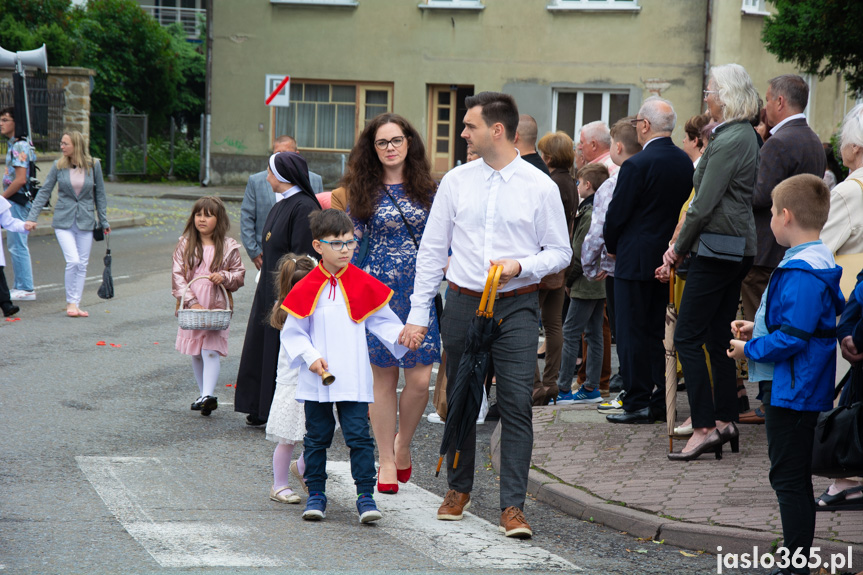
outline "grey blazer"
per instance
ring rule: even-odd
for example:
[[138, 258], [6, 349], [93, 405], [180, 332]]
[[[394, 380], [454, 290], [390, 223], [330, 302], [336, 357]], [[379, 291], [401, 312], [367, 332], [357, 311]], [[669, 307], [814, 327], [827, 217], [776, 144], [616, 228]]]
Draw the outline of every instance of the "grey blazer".
[[[69, 169], [58, 169], [56, 160], [39, 190], [28, 215], [28, 221], [37, 221], [37, 217], [49, 199], [55, 184], [59, 187], [52, 226], [57, 229], [70, 229], [74, 222], [81, 231], [94, 229], [96, 225], [95, 214], [97, 210], [102, 229], [110, 228], [106, 213], [106, 196], [100, 163], [96, 159], [93, 169], [87, 171], [80, 194], [76, 195], [71, 184]], [[94, 206], [94, 191], [95, 193], [95, 209]]]
[[[250, 257], [254, 258], [261, 254], [263, 250], [261, 244], [263, 227], [270, 210], [275, 204], [275, 194], [266, 179], [267, 170], [250, 175], [245, 191], [241, 209], [241, 237], [242, 243]], [[310, 180], [313, 190], [317, 194], [323, 192], [322, 180], [321, 176], [309, 171]]]

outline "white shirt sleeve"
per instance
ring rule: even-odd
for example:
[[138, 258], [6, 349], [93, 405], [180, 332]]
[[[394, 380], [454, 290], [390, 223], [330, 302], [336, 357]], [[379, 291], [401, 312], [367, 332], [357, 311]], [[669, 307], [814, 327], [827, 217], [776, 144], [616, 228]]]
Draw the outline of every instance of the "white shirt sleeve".
[[280, 335], [280, 342], [290, 361], [289, 367], [298, 367], [303, 364], [310, 366], [323, 356], [314, 346], [310, 334], [311, 316], [301, 319], [288, 315]]
[[365, 325], [369, 332], [371, 333], [398, 359], [404, 356], [410, 349], [397, 343], [404, 325], [392, 310], [388, 304], [364, 320]]

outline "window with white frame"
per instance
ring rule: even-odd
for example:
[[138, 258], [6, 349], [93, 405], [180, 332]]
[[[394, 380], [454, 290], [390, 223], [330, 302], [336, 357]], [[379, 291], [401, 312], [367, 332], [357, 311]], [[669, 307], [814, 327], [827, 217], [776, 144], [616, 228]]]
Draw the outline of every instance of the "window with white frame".
[[563, 131], [575, 140], [582, 126], [594, 121], [602, 121], [610, 126], [618, 120], [628, 115], [630, 94], [629, 90], [608, 90], [604, 91], [584, 89], [586, 90], [558, 90], [554, 92], [553, 113], [553, 124], [556, 130]]
[[354, 7], [358, 6], [358, 0], [270, 0], [271, 4], [303, 5], [324, 6], [333, 6]]
[[423, 0], [425, 1], [418, 6], [422, 9], [429, 8], [452, 9], [481, 10], [485, 8], [480, 0]]
[[761, 15], [768, 15], [769, 13], [766, 7], [766, 0], [743, 0], [741, 10], [744, 14]]
[[637, 0], [550, 0], [546, 8], [551, 11], [578, 10], [604, 10], [637, 11], [641, 10]]
[[290, 107], [276, 107], [273, 116], [273, 136], [290, 135], [294, 137], [299, 148], [323, 150], [351, 150], [359, 133], [371, 119], [380, 114], [392, 110], [392, 84], [323, 83], [318, 81], [292, 80], [290, 90]]

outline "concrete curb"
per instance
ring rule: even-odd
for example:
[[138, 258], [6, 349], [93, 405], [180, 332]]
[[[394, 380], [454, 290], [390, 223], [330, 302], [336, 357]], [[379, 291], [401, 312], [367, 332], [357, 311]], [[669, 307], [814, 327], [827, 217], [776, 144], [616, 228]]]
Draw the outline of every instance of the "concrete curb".
[[[600, 524], [619, 531], [623, 531], [640, 538], [651, 538], [677, 547], [716, 554], [718, 546], [722, 548], [721, 553], [753, 553], [753, 546], [758, 546], [760, 554], [772, 551], [774, 542], [781, 539], [781, 535], [771, 532], [716, 525], [699, 524], [663, 517], [655, 513], [641, 510], [607, 501], [576, 487], [563, 483], [532, 468], [528, 476], [528, 492], [538, 500], [551, 505], [575, 518]], [[813, 546], [820, 547], [820, 557], [840, 553], [847, 556], [850, 547], [854, 565], [863, 565], [863, 548], [848, 543], [815, 539]], [[500, 473], [500, 423], [498, 423], [490, 439], [492, 465], [496, 472]]]
[[[146, 218], [141, 215], [133, 215], [135, 216], [114, 219], [111, 223], [111, 230], [131, 227], [142, 226], [146, 224]], [[51, 227], [50, 222], [46, 225], [40, 222], [40, 226], [30, 232], [29, 237], [37, 237], [50, 235], [54, 235], [54, 229]], [[4, 238], [7, 231], [3, 230]]]

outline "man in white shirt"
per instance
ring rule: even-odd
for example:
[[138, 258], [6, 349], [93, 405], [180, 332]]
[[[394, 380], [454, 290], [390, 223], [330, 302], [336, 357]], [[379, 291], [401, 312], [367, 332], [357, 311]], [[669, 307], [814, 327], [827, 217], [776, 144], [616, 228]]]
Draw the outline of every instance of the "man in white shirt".
[[584, 159], [583, 164], [596, 163], [601, 163], [608, 169], [610, 175], [615, 175], [620, 168], [612, 160], [610, 155], [611, 139], [609, 127], [603, 121], [594, 121], [583, 126], [580, 132], [578, 144], [576, 146], [576, 150], [582, 154]]
[[[490, 265], [502, 265], [501, 286], [494, 307], [494, 319], [500, 322], [501, 335], [492, 346], [497, 382], [497, 398], [501, 414], [501, 435], [500, 530], [510, 537], [529, 538], [533, 533], [523, 514], [533, 438], [531, 398], [538, 326], [538, 285], [541, 278], [566, 268], [572, 255], [560, 194], [553, 181], [523, 160], [513, 145], [519, 117], [514, 99], [507, 94], [484, 92], [467, 98], [462, 136], [483, 160], [458, 166], [443, 176], [420, 244], [411, 311], [400, 343], [420, 341], [427, 330], [433, 297], [437, 293], [450, 250], [452, 254], [446, 273], [449, 289], [440, 328], [447, 357], [447, 378], [454, 382], [465, 344], [465, 338], [470, 319], [475, 315]], [[440, 520], [460, 520], [470, 501], [475, 463], [475, 422], [471, 422], [455, 470], [452, 466], [455, 450], [453, 446], [447, 454], [447, 476], [450, 489], [437, 515]]]

